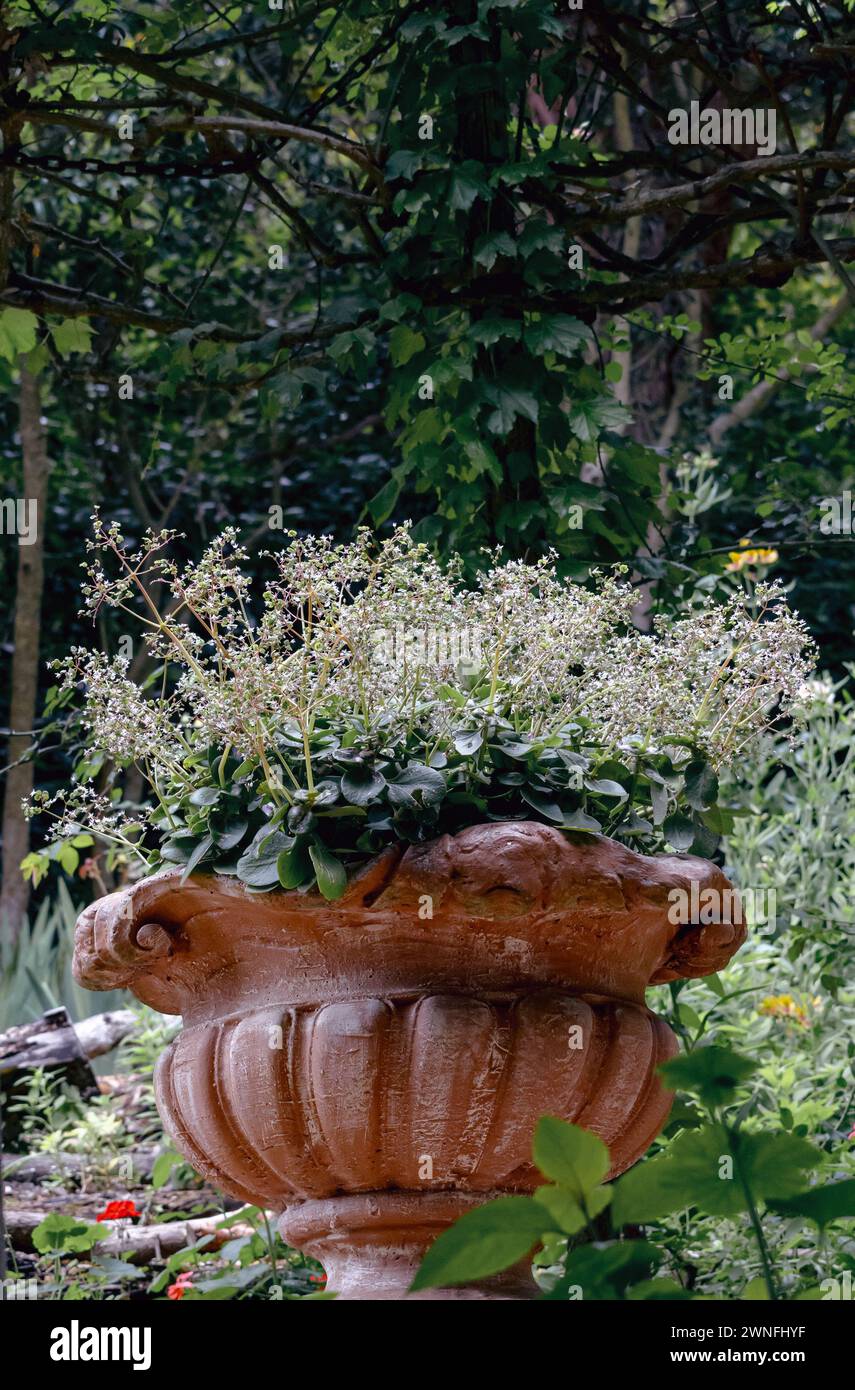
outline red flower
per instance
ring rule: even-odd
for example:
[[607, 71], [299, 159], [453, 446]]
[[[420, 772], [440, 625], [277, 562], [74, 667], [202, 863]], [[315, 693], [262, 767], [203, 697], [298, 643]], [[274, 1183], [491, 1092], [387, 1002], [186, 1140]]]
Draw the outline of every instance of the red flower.
[[855, 1125], [849, 1134], [848, 1134], [847, 1138], [850, 1140], [855, 1140]]
[[323, 1284], [325, 1285], [327, 1281], [327, 1277], [326, 1274], [311, 1274], [309, 1277], [310, 1282]]
[[132, 1218], [140, 1215], [132, 1200], [109, 1201], [104, 1210], [95, 1216], [97, 1222]]
[[187, 1290], [193, 1287], [191, 1272], [187, 1271], [178, 1275], [175, 1282], [167, 1288], [167, 1297], [172, 1300], [178, 1300], [182, 1298]]
[[84, 859], [78, 870], [78, 876], [82, 879], [88, 879], [94, 877], [97, 872], [97, 864], [94, 858], [90, 857]]

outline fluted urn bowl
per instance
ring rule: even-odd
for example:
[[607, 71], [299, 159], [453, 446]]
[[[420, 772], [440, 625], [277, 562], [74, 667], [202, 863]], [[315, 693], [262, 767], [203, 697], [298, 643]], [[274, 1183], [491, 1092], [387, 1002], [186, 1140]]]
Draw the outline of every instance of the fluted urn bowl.
[[[734, 902], [731, 886], [714, 864], [687, 856], [642, 856], [602, 836], [570, 835], [536, 822], [483, 824], [406, 850], [391, 848], [351, 879], [345, 896], [331, 904], [314, 892], [251, 893], [236, 879], [166, 871], [95, 902], [79, 916], [75, 939], [74, 977], [92, 990], [125, 987], [158, 1011], [183, 1015], [184, 1030], [161, 1056], [154, 1081], [164, 1125], [191, 1163], [225, 1192], [281, 1214], [283, 1238], [321, 1259], [340, 1297], [402, 1298], [425, 1249], [463, 1210], [497, 1194], [532, 1191], [541, 1180], [531, 1161], [531, 1139], [538, 1116], [549, 1112], [592, 1130], [610, 1147], [613, 1177], [638, 1160], [665, 1123], [672, 1099], [657, 1079], [656, 1067], [677, 1050], [672, 1030], [644, 1004], [648, 985], [720, 970], [742, 943], [745, 928], [731, 921], [687, 922], [674, 902]], [[518, 1298], [533, 1290], [527, 1269], [438, 1297]]]

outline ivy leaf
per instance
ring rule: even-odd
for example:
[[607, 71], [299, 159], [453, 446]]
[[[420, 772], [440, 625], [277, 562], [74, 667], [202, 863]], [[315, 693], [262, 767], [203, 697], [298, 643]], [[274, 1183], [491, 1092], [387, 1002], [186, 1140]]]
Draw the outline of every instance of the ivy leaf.
[[492, 193], [489, 185], [482, 176], [482, 166], [474, 161], [465, 161], [456, 167], [451, 177], [449, 192], [449, 200], [451, 208], [456, 211], [468, 211], [477, 198], [491, 199]]
[[473, 259], [477, 264], [481, 264], [489, 271], [499, 256], [512, 257], [516, 255], [516, 245], [509, 233], [501, 231], [494, 233], [489, 233], [479, 238], [475, 246]]
[[495, 316], [491, 316], [472, 323], [470, 330], [470, 336], [474, 342], [487, 346], [491, 346], [502, 338], [517, 340], [522, 336], [522, 326], [519, 321]]
[[596, 397], [592, 399], [575, 402], [569, 416], [569, 424], [574, 435], [584, 443], [589, 443], [597, 439], [603, 430], [617, 428], [631, 422], [632, 417], [630, 412], [618, 402], [609, 397]]
[[576, 319], [566, 315], [554, 315], [543, 317], [527, 326], [525, 330], [525, 341], [528, 348], [533, 352], [540, 355], [547, 351], [553, 351], [566, 356], [574, 355], [591, 340], [593, 335], [587, 325]]
[[67, 318], [50, 326], [50, 333], [57, 350], [63, 359], [68, 358], [73, 352], [86, 352], [90, 351], [93, 329], [85, 319]]
[[385, 171], [387, 179], [391, 180], [398, 179], [412, 180], [415, 173], [422, 168], [425, 157], [425, 151], [415, 151], [403, 149], [394, 152], [387, 162]]
[[467, 1212], [437, 1238], [426, 1254], [411, 1286], [411, 1291], [459, 1284], [500, 1272], [524, 1257], [553, 1225], [549, 1212], [532, 1197], [507, 1195]]
[[565, 236], [561, 229], [549, 224], [543, 218], [537, 217], [529, 220], [521, 234], [518, 244], [520, 254], [526, 257], [539, 250], [546, 250], [555, 254], [560, 254], [564, 248]]
[[6, 307], [0, 313], [0, 356], [11, 362], [15, 361], [18, 356], [32, 351], [35, 346], [38, 323], [38, 317], [28, 310]]
[[393, 329], [389, 339], [389, 349], [392, 362], [395, 366], [405, 365], [411, 358], [424, 349], [426, 342], [424, 335], [419, 332], [415, 332], [403, 324], [399, 324]]
[[488, 417], [487, 426], [492, 433], [507, 435], [512, 428], [515, 420], [519, 415], [535, 423], [538, 419], [539, 409], [537, 399], [529, 392], [505, 386], [491, 385], [486, 392], [487, 399], [497, 407]]

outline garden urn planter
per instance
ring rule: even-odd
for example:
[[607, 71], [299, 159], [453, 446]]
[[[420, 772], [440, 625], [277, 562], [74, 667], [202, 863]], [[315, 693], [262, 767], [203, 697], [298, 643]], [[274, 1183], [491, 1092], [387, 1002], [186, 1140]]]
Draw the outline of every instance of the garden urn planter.
[[[643, 1154], [666, 1120], [671, 1101], [655, 1069], [677, 1050], [674, 1035], [644, 1004], [649, 984], [716, 972], [745, 939], [740, 921], [687, 919], [674, 909], [675, 888], [686, 902], [738, 903], [724, 875], [712, 863], [686, 856], [642, 856], [605, 837], [565, 833], [536, 822], [483, 824], [407, 849], [392, 847], [352, 877], [344, 896], [331, 904], [314, 892], [252, 893], [234, 878], [163, 872], [91, 904], [76, 924], [74, 973], [89, 989], [127, 988], [157, 1011], [183, 1015], [184, 1029], [158, 1061], [155, 1090], [165, 1127], [193, 1165], [227, 1193], [279, 1213], [283, 1239], [323, 1261], [331, 1288], [346, 1298], [403, 1298], [424, 1251], [462, 1212], [498, 1194], [531, 1192], [542, 1180], [530, 1160], [537, 1119], [546, 1112], [591, 1129], [609, 1145], [615, 1177]], [[417, 1295], [422, 1298], [518, 1298], [536, 1293], [526, 1266], [481, 1284]]]

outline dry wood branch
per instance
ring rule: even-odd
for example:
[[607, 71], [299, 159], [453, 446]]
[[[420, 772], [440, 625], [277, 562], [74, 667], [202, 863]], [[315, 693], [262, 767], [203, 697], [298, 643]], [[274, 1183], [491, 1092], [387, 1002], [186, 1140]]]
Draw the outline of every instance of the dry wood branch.
[[[93, 1248], [98, 1255], [144, 1264], [173, 1254], [207, 1236], [206, 1250], [215, 1251], [232, 1239], [252, 1235], [254, 1228], [247, 1223], [235, 1222], [224, 1227], [222, 1217], [205, 1217], [173, 1222], [134, 1226], [128, 1223], [104, 1222], [104, 1229], [111, 1233]], [[28, 1209], [9, 1212], [7, 1218], [8, 1235], [13, 1248], [22, 1252], [33, 1252], [32, 1234], [50, 1212]]]

